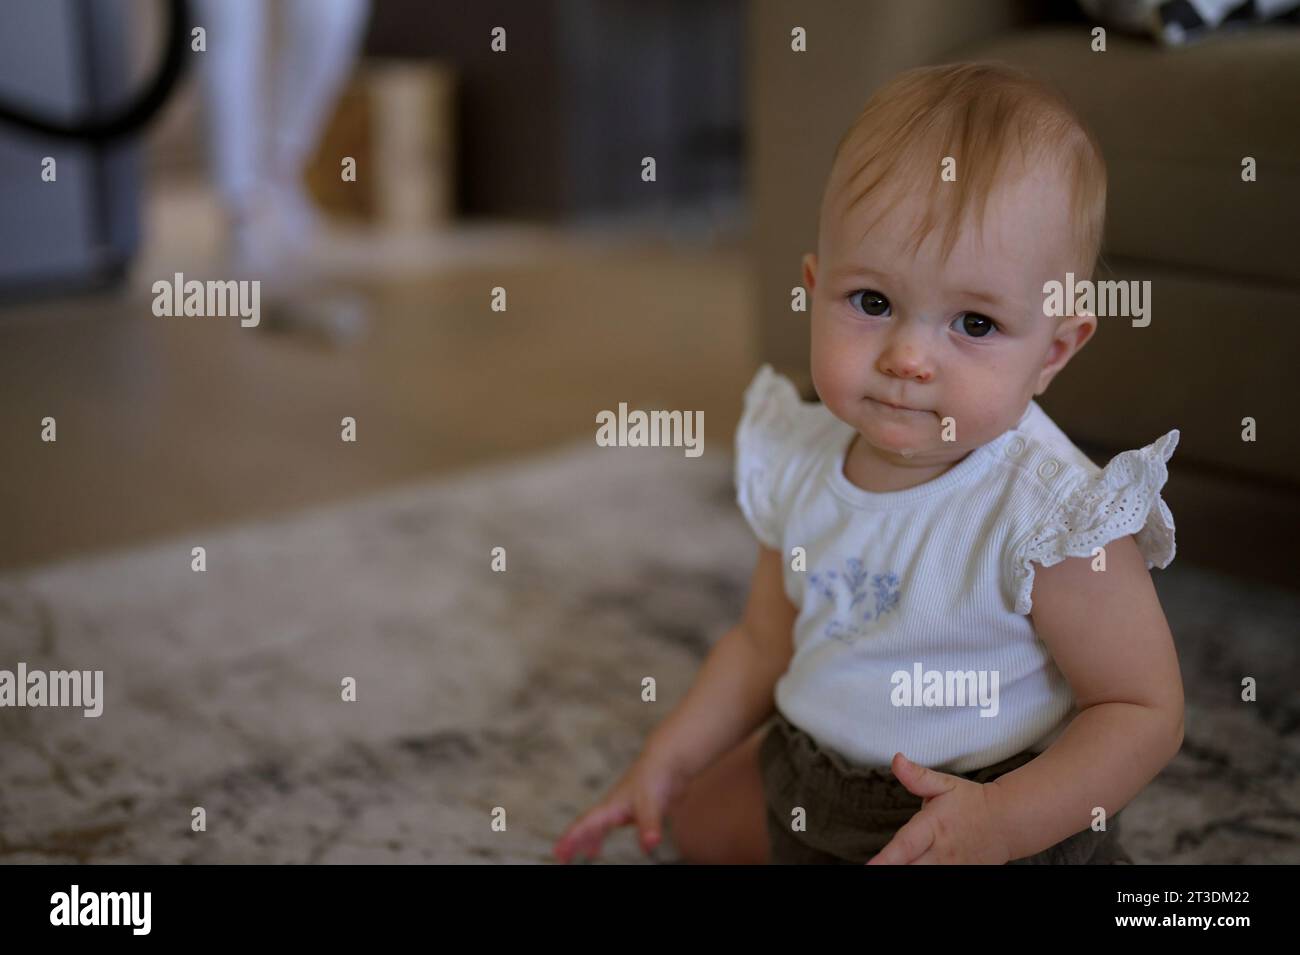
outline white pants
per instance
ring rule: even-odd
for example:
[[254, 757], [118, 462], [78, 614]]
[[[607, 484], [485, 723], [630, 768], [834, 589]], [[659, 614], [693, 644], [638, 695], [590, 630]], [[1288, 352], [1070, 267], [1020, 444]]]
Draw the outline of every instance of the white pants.
[[[338, 92], [351, 67], [369, 11], [369, 0], [198, 0], [198, 23], [206, 32], [206, 52], [189, 54], [199, 61], [212, 170], [220, 197], [228, 210], [237, 215], [247, 212], [262, 184], [299, 185], [304, 165], [315, 147]], [[269, 72], [269, 110], [263, 100], [262, 70], [271, 9], [281, 14]]]

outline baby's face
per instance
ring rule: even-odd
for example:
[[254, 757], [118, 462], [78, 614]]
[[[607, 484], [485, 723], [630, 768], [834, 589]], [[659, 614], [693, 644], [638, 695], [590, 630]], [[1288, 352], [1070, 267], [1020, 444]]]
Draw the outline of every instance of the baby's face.
[[[1064, 281], [1066, 270], [1081, 271], [1069, 234], [1069, 200], [1064, 179], [1052, 172], [1031, 172], [1008, 178], [989, 198], [981, 230], [966, 223], [946, 263], [941, 260], [942, 225], [929, 234], [915, 256], [908, 245], [924, 199], [910, 195], [863, 235], [878, 209], [867, 199], [845, 216], [843, 195], [828, 208], [819, 242], [821, 254], [804, 257], [804, 279], [812, 294], [812, 374], [819, 396], [831, 412], [854, 427], [880, 460], [902, 467], [922, 467], [953, 462], [1017, 424], [1026, 407], [1093, 332], [1095, 319], [1084, 316], [1061, 320], [1043, 315], [1044, 282]], [[943, 418], [955, 421], [955, 441], [942, 441]]]

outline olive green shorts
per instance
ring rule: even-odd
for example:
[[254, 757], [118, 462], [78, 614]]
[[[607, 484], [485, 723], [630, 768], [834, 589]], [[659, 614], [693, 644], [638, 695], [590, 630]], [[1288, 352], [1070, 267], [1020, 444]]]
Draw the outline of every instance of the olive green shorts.
[[[894, 835], [921, 807], [922, 799], [909, 792], [888, 770], [853, 767], [838, 753], [822, 747], [778, 712], [761, 744], [759, 759], [766, 805], [767, 828], [771, 844], [772, 864], [863, 864], [884, 847]], [[1035, 855], [1015, 860], [1011, 864], [1132, 864], [1119, 842], [1118, 813], [1109, 816], [1105, 833], [1088, 828]], [[988, 782], [1032, 760], [1038, 754], [1026, 751], [988, 767], [959, 775], [975, 782]], [[803, 831], [795, 831], [792, 826], [796, 806], [805, 810]]]

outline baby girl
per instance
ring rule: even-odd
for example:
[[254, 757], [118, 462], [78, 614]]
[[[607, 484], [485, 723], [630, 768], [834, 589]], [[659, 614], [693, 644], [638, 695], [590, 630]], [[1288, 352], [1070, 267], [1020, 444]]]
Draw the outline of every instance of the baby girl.
[[1044, 308], [1048, 283], [1093, 274], [1100, 250], [1107, 178], [1097, 143], [1065, 102], [1032, 78], [999, 64], [959, 64], [910, 70], [873, 96], [836, 150], [820, 211], [817, 253], [804, 256], [802, 277], [811, 298], [811, 372], [820, 403], [802, 402], [792, 383], [764, 365], [748, 389], [736, 439], [738, 504], [761, 545], [743, 617], [714, 647], [686, 696], [653, 732], [639, 758], [605, 798], [575, 821], [555, 845], [556, 858], [594, 857], [611, 828], [634, 823], [647, 853], [662, 839], [665, 823], [682, 858], [700, 862], [1005, 863], [1130, 862], [1118, 839], [1117, 815], [1177, 753], [1183, 737], [1183, 694], [1176, 652], [1149, 572], [1175, 556], [1173, 517], [1160, 496], [1179, 431], [1097, 466], [1076, 447], [1034, 401], [1095, 332], [1096, 315]]

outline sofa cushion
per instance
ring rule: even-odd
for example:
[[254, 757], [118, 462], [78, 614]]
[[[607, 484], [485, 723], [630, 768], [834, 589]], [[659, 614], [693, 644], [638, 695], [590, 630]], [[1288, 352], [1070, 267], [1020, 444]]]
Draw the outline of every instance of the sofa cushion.
[[[1032, 28], [959, 51], [952, 59], [997, 59], [1026, 69], [1054, 85], [1073, 103], [1101, 141], [1109, 173], [1108, 219], [1103, 254], [1300, 286], [1296, 236], [1300, 225], [1300, 30], [1285, 26], [1267, 26], [1166, 50], [1149, 41], [1108, 34], [1106, 52], [1092, 52], [1089, 25]], [[1256, 160], [1256, 182], [1242, 181], [1242, 159], [1248, 156]]]

